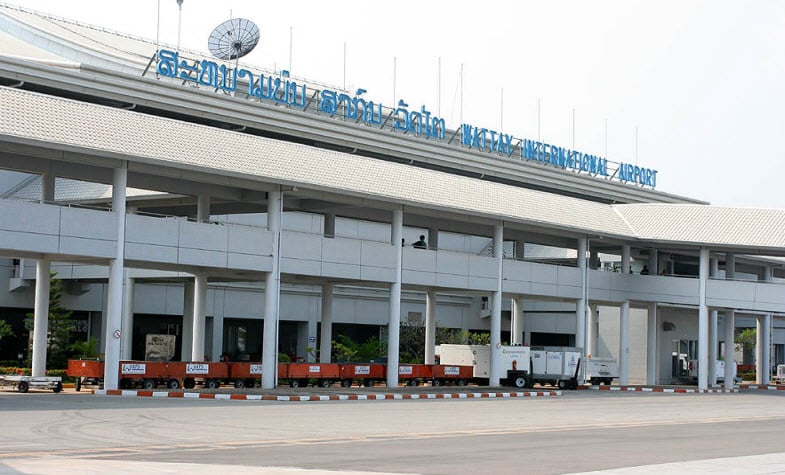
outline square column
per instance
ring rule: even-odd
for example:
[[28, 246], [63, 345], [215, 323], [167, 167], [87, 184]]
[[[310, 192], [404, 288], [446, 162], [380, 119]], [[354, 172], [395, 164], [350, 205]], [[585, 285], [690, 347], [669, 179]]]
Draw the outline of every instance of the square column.
[[629, 344], [629, 324], [630, 302], [626, 301], [622, 303], [620, 311], [620, 335], [619, 358], [619, 381], [620, 385], [627, 385], [629, 381], [629, 355], [630, 351]]
[[709, 378], [708, 382], [709, 386], [713, 386], [717, 384], [716, 364], [718, 357], [718, 348], [719, 344], [718, 333], [718, 311], [712, 309], [709, 313], [709, 337], [708, 360], [708, 378]]
[[390, 310], [388, 326], [388, 352], [387, 375], [387, 387], [393, 388], [398, 386], [399, 358], [400, 321], [401, 311], [402, 275], [402, 266], [403, 250], [402, 241], [403, 213], [402, 209], [393, 210], [391, 232], [391, 245], [396, 249], [395, 266], [395, 280], [390, 286], [390, 295], [389, 306]]
[[[49, 259], [38, 259], [36, 263], [36, 278], [34, 312], [33, 331], [33, 341], [31, 358], [32, 362], [32, 377], [42, 377], [46, 375], [46, 366], [48, 346], [48, 321], [49, 315], [50, 271], [51, 266]], [[55, 193], [55, 175], [49, 172], [44, 172], [41, 177], [42, 186], [41, 203], [54, 203]]]
[[588, 244], [588, 238], [579, 238], [577, 249], [577, 266], [580, 271], [582, 277], [581, 288], [581, 298], [577, 301], [576, 308], [576, 323], [575, 346], [585, 349], [587, 347], [586, 340], [586, 315], [588, 292], [588, 275], [587, 270], [586, 255]]
[[124, 273], [124, 282], [125, 291], [123, 297], [123, 310], [121, 335], [122, 333], [120, 359], [123, 360], [128, 360], [132, 359], [133, 327], [133, 320], [134, 316], [133, 311], [134, 287], [134, 279], [128, 276], [127, 269]]
[[112, 211], [116, 216], [117, 235], [116, 256], [110, 260], [109, 271], [107, 306], [107, 321], [105, 339], [105, 362], [104, 389], [118, 389], [118, 380], [123, 303], [124, 283], [124, 260], [125, 238], [126, 210], [127, 162], [123, 162], [121, 167], [113, 170]]
[[181, 348], [181, 353], [180, 357], [182, 361], [189, 361], [192, 355], [193, 341], [194, 304], [195, 287], [193, 279], [189, 279], [184, 283], [183, 290], [183, 316], [182, 325]]
[[708, 333], [709, 327], [709, 316], [708, 308], [706, 304], [706, 289], [709, 271], [709, 250], [706, 248], [700, 248], [699, 272], [698, 325], [698, 388], [703, 390], [708, 389], [708, 362], [709, 360], [708, 355], [709, 337]]
[[322, 363], [331, 363], [332, 322], [333, 318], [333, 284], [326, 282], [322, 285], [321, 302], [321, 334], [319, 350], [319, 361]]
[[[651, 302], [648, 307], [647, 322], [647, 353], [646, 357], [647, 377], [647, 384], [652, 385], [657, 384], [658, 380], [657, 374], [657, 353], [658, 332], [657, 321], [657, 302]], [[654, 267], [649, 268], [654, 270]]]
[[756, 383], [762, 385], [769, 384], [771, 371], [770, 366], [770, 358], [771, 354], [770, 349], [771, 314], [767, 314], [756, 317]]
[[735, 332], [735, 311], [732, 309], [725, 312], [724, 322], [725, 328], [725, 346], [724, 359], [725, 363], [724, 378], [724, 387], [731, 390], [734, 386], [734, 371], [736, 363], [734, 360], [734, 350], [735, 346], [734, 342]]
[[436, 292], [430, 288], [426, 292], [425, 332], [425, 349], [424, 364], [435, 364], [435, 349], [436, 327], [436, 309], [437, 305], [436, 298]]
[[278, 341], [280, 282], [280, 245], [283, 208], [283, 194], [279, 191], [270, 191], [268, 195], [267, 226], [273, 236], [272, 255], [272, 269], [265, 277], [265, 286], [264, 295], [265, 301], [263, 329], [262, 388], [267, 389], [274, 388], [277, 384]]
[[492, 296], [492, 305], [490, 321], [490, 358], [489, 381], [489, 386], [499, 386], [502, 375], [501, 367], [501, 320], [502, 298], [503, 268], [503, 225], [494, 225], [493, 252], [493, 256], [496, 260], [497, 264], [497, 287]]
[[523, 333], [524, 335], [524, 298], [520, 297], [512, 298], [511, 326], [512, 345], [522, 345], [524, 340]]
[[192, 344], [190, 361], [204, 361], [206, 355], [205, 350], [206, 301], [207, 287], [207, 276], [203, 274], [196, 274], [194, 281], [194, 302], [193, 307]]

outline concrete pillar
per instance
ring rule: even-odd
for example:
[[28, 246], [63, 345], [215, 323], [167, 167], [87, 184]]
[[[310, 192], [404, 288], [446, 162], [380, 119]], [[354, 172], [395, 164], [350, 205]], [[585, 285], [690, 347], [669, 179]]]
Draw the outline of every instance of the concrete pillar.
[[439, 245], [439, 230], [436, 228], [428, 228], [428, 249], [438, 249]]
[[709, 337], [708, 360], [708, 382], [709, 386], [713, 386], [717, 384], [716, 365], [718, 354], [719, 339], [718, 336], [718, 311], [713, 309], [709, 313]]
[[192, 356], [193, 341], [194, 303], [195, 288], [193, 279], [189, 279], [184, 283], [183, 302], [183, 319], [182, 326], [181, 349], [181, 353], [180, 357], [182, 361], [189, 361]]
[[387, 376], [387, 386], [393, 388], [398, 386], [400, 324], [401, 304], [402, 280], [402, 270], [403, 248], [402, 244], [403, 210], [401, 209], [393, 210], [391, 232], [391, 244], [396, 251], [395, 263], [395, 280], [390, 287], [390, 300], [389, 304], [390, 311], [388, 327], [388, 353]]
[[48, 326], [50, 282], [50, 261], [46, 259], [39, 259], [36, 263], [36, 276], [33, 333], [32, 360], [32, 376], [37, 377], [46, 376], [46, 364], [48, 345]]
[[335, 235], [335, 229], [336, 215], [333, 213], [328, 213], [324, 215], [324, 233], [325, 237], [333, 238]]
[[588, 238], [579, 238], [577, 249], [577, 266], [581, 273], [582, 278], [581, 289], [581, 298], [577, 301], [576, 310], [576, 325], [575, 346], [586, 349], [586, 340], [585, 336], [586, 326], [586, 319], [588, 276], [586, 258], [586, 253], [588, 245]]
[[770, 382], [770, 346], [771, 314], [764, 314], [756, 317], [756, 384], [765, 385]]
[[657, 348], [658, 336], [657, 315], [657, 302], [652, 302], [648, 304], [647, 325], [647, 353], [646, 357], [647, 375], [647, 384], [653, 385], [658, 383], [657, 370]]
[[621, 255], [622, 263], [621, 261], [622, 268], [621, 272], [624, 274], [630, 274], [631, 258], [631, 246], [625, 243], [622, 247], [622, 257]]
[[489, 386], [499, 386], [502, 375], [501, 367], [501, 321], [502, 299], [503, 269], [503, 225], [494, 225], [493, 250], [493, 256], [496, 260], [497, 264], [497, 286], [492, 296], [492, 302], [490, 326], [490, 355]]
[[124, 284], [124, 260], [125, 238], [126, 210], [127, 162], [123, 162], [122, 167], [114, 169], [112, 193], [112, 210], [116, 217], [117, 235], [116, 256], [110, 260], [109, 269], [106, 334], [104, 389], [118, 389], [118, 380], [122, 319]]
[[511, 314], [511, 339], [513, 345], [522, 345], [524, 340], [524, 297], [516, 297], [512, 299]]
[[283, 206], [283, 197], [281, 191], [270, 191], [268, 195], [267, 226], [273, 236], [272, 257], [272, 269], [265, 277], [265, 299], [263, 345], [262, 373], [262, 388], [269, 389], [275, 387], [277, 383], [278, 339], [280, 285], [280, 246]]
[[331, 363], [332, 323], [333, 317], [333, 284], [326, 282], [322, 284], [321, 305], [321, 333], [319, 357], [320, 363]]
[[316, 350], [317, 346], [316, 342], [318, 323], [315, 315], [311, 315], [305, 325], [305, 341], [304, 348], [306, 349], [305, 353], [306, 363], [312, 363], [316, 362]]
[[190, 361], [204, 361], [205, 353], [206, 300], [207, 292], [207, 277], [204, 273], [195, 274], [194, 285], [193, 325], [192, 338], [192, 344]]
[[699, 296], [698, 305], [699, 305], [698, 318], [698, 389], [708, 389], [708, 357], [709, 335], [708, 336], [709, 323], [708, 308], [706, 302], [706, 290], [709, 268], [709, 250], [706, 248], [700, 248], [699, 275]]
[[650, 249], [649, 252], [648, 264], [650, 275], [659, 275], [660, 271], [658, 263], [659, 259], [658, 258], [658, 251], [655, 249]]
[[726, 254], [725, 277], [727, 279], [733, 279], [735, 276], [735, 254], [729, 253]]
[[[50, 261], [46, 259], [38, 259], [36, 263], [36, 281], [33, 331], [32, 362], [32, 376], [39, 377], [46, 375], [46, 364], [48, 345], [48, 325], [50, 281]], [[42, 185], [41, 203], [54, 203], [55, 191], [55, 175], [49, 172], [44, 172], [41, 177]]]
[[210, 216], [210, 196], [206, 194], [200, 194], [197, 198], [197, 222], [209, 222]]
[[626, 301], [622, 303], [620, 313], [620, 335], [619, 358], [619, 381], [620, 385], [627, 385], [629, 382], [629, 355], [630, 351], [629, 346], [629, 324], [630, 302]]
[[725, 312], [725, 342], [724, 349], [725, 347], [724, 359], [725, 363], [724, 380], [724, 386], [726, 389], [730, 389], [734, 387], [734, 371], [736, 364], [734, 360], [734, 350], [735, 346], [734, 342], [735, 334], [735, 311], [732, 309]]
[[211, 353], [211, 357], [212, 361], [220, 361], [220, 358], [224, 351], [223, 348], [223, 340], [224, 318], [222, 311], [216, 311], [212, 317]]
[[435, 364], [435, 350], [436, 328], [436, 307], [437, 309], [436, 292], [432, 289], [427, 289], [426, 294], [425, 331], [425, 353], [424, 364]]
[[519, 239], [515, 241], [515, 259], [518, 260], [523, 260], [525, 257], [525, 242], [523, 239]]
[[134, 279], [129, 277], [127, 269], [124, 273], [124, 282], [125, 291], [123, 295], [121, 340], [120, 357], [121, 360], [128, 360], [132, 359], [133, 329], [133, 321], [134, 315], [133, 310], [134, 288]]
[[586, 355], [597, 356], [597, 347], [598, 323], [598, 306], [595, 304], [590, 304], [587, 319], [587, 328], [586, 335], [587, 345], [585, 351]]

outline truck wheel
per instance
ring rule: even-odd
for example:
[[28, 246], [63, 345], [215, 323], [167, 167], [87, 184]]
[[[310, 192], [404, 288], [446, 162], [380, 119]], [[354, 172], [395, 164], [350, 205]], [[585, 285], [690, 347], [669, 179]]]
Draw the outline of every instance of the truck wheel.
[[363, 382], [363, 386], [368, 387], [374, 387], [374, 380], [372, 379], [364, 379]]
[[245, 381], [242, 379], [236, 379], [234, 382], [234, 387], [237, 389], [241, 389], [245, 388]]
[[558, 380], [557, 385], [559, 389], [566, 389], [567, 387], [567, 381], [563, 380]]
[[184, 382], [183, 383], [184, 388], [189, 389], [193, 389], [195, 386], [195, 382], [194, 378], [185, 378]]
[[326, 388], [330, 387], [331, 383], [332, 382], [328, 379], [321, 379], [319, 380], [318, 381], [318, 386], [322, 388]]
[[29, 388], [29, 384], [25, 381], [20, 381], [17, 386], [17, 388], [18, 392], [23, 393], [24, 393], [28, 392]]
[[466, 386], [466, 380], [462, 378], [458, 378], [456, 382], [456, 385], [461, 387]]
[[214, 389], [218, 387], [219, 385], [219, 381], [215, 379], [210, 378], [205, 381], [205, 387], [209, 389]]
[[62, 391], [63, 387], [62, 382], [60, 381], [58, 381], [53, 388], [53, 392], [55, 393], [59, 393]]
[[432, 386], [434, 387], [438, 387], [443, 385], [441, 384], [443, 384], [441, 380], [437, 378], [434, 378], [432, 381]]
[[180, 385], [179, 381], [176, 379], [170, 379], [167, 384], [168, 388], [171, 389], [179, 389]]
[[143, 389], [150, 390], [154, 389], [157, 385], [155, 380], [147, 378], [149, 379], [143, 379], [142, 385]]
[[289, 382], [289, 386], [292, 388], [299, 388], [300, 386], [300, 380], [296, 379], [291, 379]]
[[518, 376], [514, 379], [513, 383], [515, 387], [520, 388], [525, 388], [526, 386], [526, 378], [523, 376]]
[[352, 385], [352, 380], [347, 378], [348, 379], [343, 379], [341, 382], [341, 387], [348, 388], [350, 388]]
[[418, 386], [419, 382], [416, 378], [412, 378], [407, 382], [408, 386], [412, 386], [413, 387]]

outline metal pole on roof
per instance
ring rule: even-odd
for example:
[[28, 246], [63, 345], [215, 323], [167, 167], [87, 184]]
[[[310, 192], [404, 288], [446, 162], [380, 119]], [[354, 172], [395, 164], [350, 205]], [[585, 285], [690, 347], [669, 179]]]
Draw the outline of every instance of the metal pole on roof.
[[606, 117], [604, 121], [605, 123], [605, 157], [607, 160], [608, 156], [608, 120]]
[[397, 57], [393, 57], [393, 103], [392, 107], [394, 110], [397, 106], [396, 84], [397, 80]]
[[541, 142], [541, 101], [539, 97], [537, 100], [537, 126], [538, 138], [538, 142]]
[[505, 89], [501, 88], [500, 95], [500, 132], [503, 132], [504, 128], [503, 124], [504, 118], [504, 90]]
[[575, 108], [572, 108], [572, 149], [575, 150]]
[[347, 52], [347, 45], [346, 41], [344, 41], [343, 48], [343, 89], [345, 92], [346, 88], [346, 74]]
[[635, 148], [634, 152], [635, 164], [636, 166], [638, 163], [638, 127], [636, 124], [635, 129]]
[[463, 122], [463, 104], [464, 104], [463, 100], [464, 78], [464, 65], [462, 62], [460, 69], [460, 108], [459, 121], [461, 125]]
[[160, 0], [157, 0], [157, 13], [156, 34], [156, 49], [158, 50], [160, 47]]
[[290, 44], [289, 47], [289, 62], [288, 69], [291, 74], [292, 66], [293, 45], [293, 28], [294, 27], [290, 26], [290, 36], [289, 40]]
[[437, 74], [437, 114], [441, 117], [441, 57], [438, 57], [438, 61], [437, 66], [438, 69]]
[[179, 52], [181, 41], [181, 34], [182, 12], [182, 5], [184, 0], [176, 0], [178, 5], [179, 10], [178, 17], [178, 30], [177, 49]]

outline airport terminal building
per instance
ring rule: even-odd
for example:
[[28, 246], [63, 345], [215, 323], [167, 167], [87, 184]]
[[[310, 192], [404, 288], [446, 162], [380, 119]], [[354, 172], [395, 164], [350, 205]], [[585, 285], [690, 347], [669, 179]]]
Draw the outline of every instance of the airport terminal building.
[[[425, 326], [425, 363], [433, 362], [435, 327], [490, 332], [492, 355], [502, 343], [577, 346], [589, 354], [618, 358], [622, 383], [668, 384], [676, 381], [683, 360], [696, 360], [700, 389], [716, 384], [715, 360], [726, 359], [727, 344], [741, 328], [757, 328], [756, 362], [758, 382], [768, 382], [773, 364], [785, 362], [785, 209], [725, 208], [656, 190], [658, 171], [484, 128], [479, 124], [448, 124], [423, 105], [400, 102], [391, 108], [363, 90], [349, 91], [296, 78], [285, 71], [269, 71], [9, 6], [0, 6], [0, 261], [0, 316], [19, 325], [27, 312], [34, 312], [32, 358], [34, 375], [45, 371], [50, 270], [64, 283], [64, 304], [75, 313], [81, 338], [98, 337], [106, 363], [105, 388], [116, 389], [118, 361], [143, 358], [146, 334], [176, 334], [177, 359], [199, 361], [226, 353], [264, 363], [263, 387], [273, 387], [278, 352], [308, 361], [329, 361], [335, 335], [376, 336], [387, 342], [388, 385], [398, 384], [400, 325]], [[27, 352], [26, 342], [0, 342], [1, 360]], [[490, 385], [503, 377], [492, 357]]]

